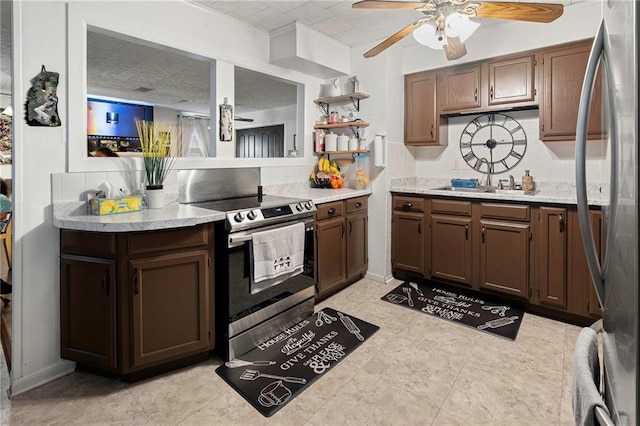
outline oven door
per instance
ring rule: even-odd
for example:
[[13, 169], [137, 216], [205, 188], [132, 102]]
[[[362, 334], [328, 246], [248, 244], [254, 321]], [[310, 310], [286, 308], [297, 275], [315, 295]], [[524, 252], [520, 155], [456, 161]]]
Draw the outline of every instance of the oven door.
[[[228, 337], [229, 339], [309, 299], [314, 297], [315, 286], [314, 269], [314, 220], [312, 216], [308, 218], [229, 234], [227, 239], [228, 269]], [[251, 235], [256, 232], [292, 225], [301, 222], [305, 224], [305, 234], [303, 272], [271, 287], [262, 290], [254, 294], [251, 293], [252, 270]]]

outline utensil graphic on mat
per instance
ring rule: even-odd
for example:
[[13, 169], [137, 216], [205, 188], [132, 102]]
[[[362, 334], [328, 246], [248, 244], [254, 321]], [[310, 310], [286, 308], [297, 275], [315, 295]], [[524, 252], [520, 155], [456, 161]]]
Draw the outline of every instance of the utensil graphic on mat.
[[258, 372], [260, 371], [250, 369], [246, 369], [239, 378], [243, 380], [253, 381], [259, 378], [268, 378], [282, 380], [289, 383], [306, 384], [307, 380], [303, 378], [293, 377], [286, 377], [268, 374]]
[[360, 334], [361, 330], [356, 326], [352, 319], [348, 316], [343, 315], [341, 312], [338, 312], [338, 316], [339, 316], [341, 321], [345, 327], [350, 333], [355, 335], [360, 341], [364, 341], [364, 337]]
[[477, 326], [477, 329], [493, 328], [497, 328], [508, 325], [512, 324], [516, 321], [515, 320], [519, 318], [518, 316], [511, 316], [513, 317], [508, 317], [500, 318], [492, 320], [489, 321], [484, 324]]
[[396, 304], [400, 304], [407, 300], [407, 297], [397, 294], [393, 293], [386, 296], [385, 296], [387, 299], [389, 301]]
[[494, 314], [498, 314], [499, 316], [504, 317], [505, 316], [505, 312], [510, 308], [506, 306], [483, 306], [482, 309], [484, 310], [488, 310], [492, 313]]
[[408, 301], [408, 305], [411, 307], [415, 306], [414, 305], [414, 303], [411, 297], [411, 289], [407, 287], [402, 287], [403, 293], [404, 291], [407, 295]]
[[318, 327], [322, 326], [324, 320], [325, 325], [326, 324], [330, 324], [338, 319], [327, 314], [323, 311], [319, 311], [317, 314], [317, 318], [315, 323]]
[[249, 366], [267, 366], [276, 364], [276, 361], [247, 361], [239, 359], [234, 359], [227, 362], [225, 362], [225, 366], [229, 368], [233, 368]]
[[424, 295], [424, 293], [419, 288], [417, 283], [409, 282], [408, 284], [415, 289], [415, 290], [418, 295], [423, 297]]

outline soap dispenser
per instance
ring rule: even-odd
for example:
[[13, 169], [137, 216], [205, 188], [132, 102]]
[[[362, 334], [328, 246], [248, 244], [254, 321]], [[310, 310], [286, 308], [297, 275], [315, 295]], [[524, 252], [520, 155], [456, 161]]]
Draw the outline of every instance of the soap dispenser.
[[525, 191], [533, 191], [535, 184], [534, 186], [533, 176], [530, 176], [530, 174], [529, 170], [525, 170], [525, 173], [523, 177], [522, 175], [522, 189]]

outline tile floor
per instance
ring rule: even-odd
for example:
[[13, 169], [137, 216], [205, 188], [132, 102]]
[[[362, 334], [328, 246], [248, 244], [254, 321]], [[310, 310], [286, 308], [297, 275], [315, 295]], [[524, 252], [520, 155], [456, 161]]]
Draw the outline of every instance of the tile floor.
[[264, 418], [215, 374], [214, 370], [221, 362], [217, 357], [196, 366], [138, 383], [128, 384], [84, 373], [74, 373], [22, 395], [6, 399], [7, 371], [3, 361], [1, 373], [2, 385], [0, 424], [23, 425], [57, 424], [196, 425], [479, 425], [573, 425], [570, 397], [573, 347], [581, 328], [529, 314], [525, 315], [516, 341], [510, 341], [378, 300], [399, 283], [383, 284], [364, 279], [319, 305], [333, 307], [380, 326], [380, 331], [271, 418]]

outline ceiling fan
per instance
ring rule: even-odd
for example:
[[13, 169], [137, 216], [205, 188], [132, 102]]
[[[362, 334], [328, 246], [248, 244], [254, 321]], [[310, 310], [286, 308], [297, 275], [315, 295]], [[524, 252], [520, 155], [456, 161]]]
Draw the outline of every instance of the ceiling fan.
[[412, 33], [419, 42], [433, 48], [443, 48], [448, 60], [459, 59], [467, 53], [464, 41], [479, 25], [468, 18], [486, 18], [544, 23], [550, 23], [562, 15], [563, 9], [562, 4], [460, 0], [426, 0], [421, 2], [409, 1], [377, 0], [363, 0], [353, 4], [351, 8], [358, 9], [413, 10], [422, 12], [425, 16], [408, 25], [379, 44], [364, 54], [365, 58], [373, 57], [380, 53]]

